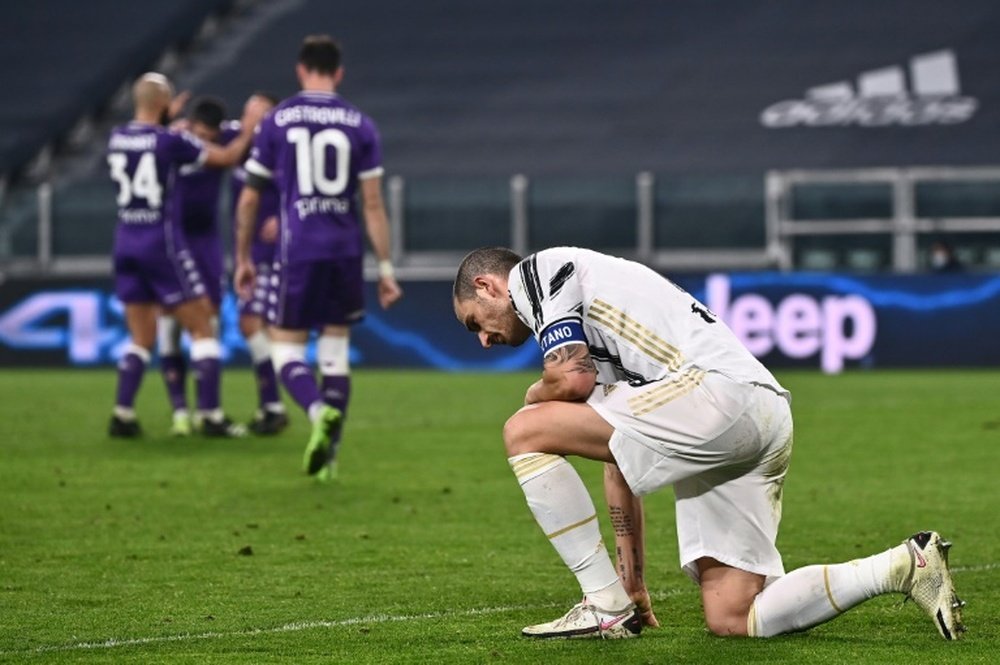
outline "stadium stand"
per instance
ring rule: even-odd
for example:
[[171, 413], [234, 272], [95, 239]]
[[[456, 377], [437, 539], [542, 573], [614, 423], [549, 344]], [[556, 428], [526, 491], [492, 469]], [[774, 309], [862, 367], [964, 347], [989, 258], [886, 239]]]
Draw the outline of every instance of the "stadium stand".
[[21, 2], [5, 4], [0, 25], [0, 76], [4, 89], [4, 102], [0, 110], [0, 176], [21, 168], [49, 143], [63, 139], [81, 118], [107, 107], [113, 95], [129, 78], [151, 67], [170, 45], [189, 40], [207, 16], [231, 6], [233, 0], [178, 0], [156, 3], [130, 3], [113, 0], [95, 0], [81, 3]]
[[[333, 3], [316, 0], [242, 1], [243, 19], [197, 53], [187, 53], [178, 86], [223, 97], [234, 115], [250, 91], [264, 89], [284, 96], [294, 91], [293, 58], [305, 32], [327, 32], [344, 44], [347, 75], [341, 91], [379, 122], [389, 175], [404, 177], [402, 253], [440, 255], [442, 265], [470, 246], [504, 242], [532, 250], [558, 241], [661, 259], [665, 250], [699, 252], [690, 266], [759, 267], [775, 265], [772, 245], [775, 209], [805, 221], [882, 219], [889, 230], [896, 212], [893, 182], [788, 182], [787, 207], [775, 206], [764, 177], [773, 170], [887, 167], [897, 170], [917, 165], [976, 167], [997, 164], [1000, 96], [994, 73], [1000, 66], [1000, 5], [990, 0], [919, 1], [903, 0], [798, 3], [635, 0], [624, 6], [611, 0], [521, 0]], [[87, 55], [86, 78], [106, 81], [103, 90], [66, 92], [79, 110], [107, 104], [110, 92], [156, 57], [154, 51], [193, 33], [206, 14], [229, 6], [222, 2], [185, 2], [126, 12], [118, 22], [138, 21], [143, 27], [110, 35], [108, 43], [150, 46], [139, 55]], [[112, 205], [101, 160], [95, 158], [92, 172], [72, 183], [55, 183], [51, 245], [58, 255], [90, 256], [110, 234]], [[873, 271], [914, 264], [895, 260], [889, 235], [805, 237], [789, 255], [795, 265], [834, 266]], [[1000, 206], [1000, 180], [991, 175], [972, 184], [956, 181], [915, 183], [911, 209], [921, 217], [996, 217]], [[0, 257], [39, 254], [38, 230], [32, 223], [44, 199], [11, 191], [0, 228]], [[925, 123], [885, 115], [885, 102], [893, 98], [905, 109], [955, 108], [967, 114], [959, 121]], [[788, 107], [807, 115], [837, 101], [870, 114], [867, 120], [789, 122]], [[523, 201], [528, 227], [518, 236], [511, 181], [515, 174], [527, 175]], [[637, 173], [651, 173], [649, 224], [642, 229]], [[746, 252], [734, 262], [713, 264], [704, 252], [722, 247]], [[118, 3], [98, 2], [87, 13], [98, 15]], [[101, 32], [87, 35], [93, 51], [103, 47]], [[983, 245], [977, 256], [989, 261], [1000, 254]], [[109, 23], [87, 19], [100, 31]]]
[[[206, 90], [218, 91], [233, 105], [241, 103], [247, 91], [262, 86], [286, 95], [294, 86], [291, 62], [304, 30], [334, 34], [344, 45], [347, 74], [342, 91], [379, 121], [392, 169], [407, 176], [475, 174], [506, 177], [519, 171], [534, 176], [633, 174], [641, 170], [693, 174], [758, 171], [769, 168], [995, 163], [997, 143], [985, 136], [990, 119], [1000, 118], [1000, 88], [990, 84], [1000, 58], [995, 47], [1000, 6], [990, 0], [959, 0], [947, 3], [921, 2], [919, 11], [907, 0], [794, 3], [635, 0], [625, 6], [608, 0], [500, 0], [486, 4], [453, 1], [334, 3], [304, 0], [260, 31], [240, 58], [199, 83]], [[773, 103], [801, 98], [809, 89], [840, 81], [854, 82], [865, 72], [900, 66], [906, 79], [911, 57], [950, 48], [957, 59], [959, 92], [980, 102], [972, 122], [922, 130], [899, 126], [876, 132], [859, 131], [856, 126], [774, 129], [761, 125], [760, 114]]]

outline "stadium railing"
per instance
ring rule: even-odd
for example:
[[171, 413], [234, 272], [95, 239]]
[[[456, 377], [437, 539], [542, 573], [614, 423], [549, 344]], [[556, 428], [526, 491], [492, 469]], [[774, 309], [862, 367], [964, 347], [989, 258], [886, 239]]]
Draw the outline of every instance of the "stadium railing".
[[899, 168], [771, 171], [766, 176], [767, 223], [768, 245], [781, 270], [845, 268], [864, 271], [914, 272], [926, 268], [927, 248], [934, 240], [946, 238], [963, 265], [1000, 270], [1000, 167], [915, 167]]
[[[393, 257], [403, 279], [447, 279], [465, 252], [482, 245], [506, 245], [523, 254], [556, 244], [575, 244], [635, 258], [663, 271], [792, 269], [913, 272], [927, 267], [927, 247], [936, 237], [947, 236], [966, 266], [1000, 270], [1000, 167], [966, 168], [939, 167], [814, 171], [771, 171], [761, 180], [759, 175], [676, 176], [645, 172], [614, 178], [531, 178], [520, 173], [509, 178], [387, 178], [388, 207], [393, 228]], [[0, 271], [19, 274], [111, 274], [109, 257], [115, 218], [113, 189], [105, 177], [96, 177], [69, 183], [44, 182], [32, 188], [0, 186]], [[229, 225], [223, 225], [226, 243], [230, 241]]]

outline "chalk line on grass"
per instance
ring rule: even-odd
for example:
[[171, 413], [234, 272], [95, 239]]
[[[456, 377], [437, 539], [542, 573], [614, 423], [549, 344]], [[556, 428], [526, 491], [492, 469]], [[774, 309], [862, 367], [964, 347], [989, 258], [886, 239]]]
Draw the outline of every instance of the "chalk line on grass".
[[[476, 608], [466, 610], [394, 615], [382, 613], [334, 620], [313, 620], [292, 622], [277, 626], [229, 631], [216, 631], [130, 638], [109, 638], [101, 640], [59, 644], [40, 645], [31, 649], [0, 651], [0, 656], [23, 655], [34, 653], [80, 651], [158, 644], [288, 633], [327, 628], [337, 628], [369, 624], [382, 624], [481, 616], [515, 611], [536, 610], [557, 607], [556, 602], [542, 605], [516, 605]], [[1000, 568], [1000, 562], [950, 568], [952, 573], [976, 572]], [[683, 589], [670, 589], [651, 592], [654, 600], [696, 591], [696, 587], [692, 585]]]

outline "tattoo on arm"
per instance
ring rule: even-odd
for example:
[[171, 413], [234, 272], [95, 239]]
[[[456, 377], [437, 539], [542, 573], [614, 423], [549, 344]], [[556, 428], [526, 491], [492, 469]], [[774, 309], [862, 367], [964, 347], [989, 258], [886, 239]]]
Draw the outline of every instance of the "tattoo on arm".
[[545, 369], [564, 368], [566, 372], [597, 374], [597, 370], [586, 345], [573, 343], [560, 347], [548, 353], [544, 358]]
[[609, 514], [616, 536], [627, 537], [635, 535], [634, 528], [631, 516], [624, 511], [624, 509], [618, 506], [609, 506]]

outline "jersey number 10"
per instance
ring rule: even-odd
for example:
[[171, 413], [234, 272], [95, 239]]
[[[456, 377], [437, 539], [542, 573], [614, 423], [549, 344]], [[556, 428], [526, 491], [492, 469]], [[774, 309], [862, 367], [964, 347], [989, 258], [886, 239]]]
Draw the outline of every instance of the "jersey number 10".
[[[295, 146], [297, 179], [299, 194], [303, 196], [312, 196], [316, 191], [325, 196], [337, 196], [343, 193], [348, 183], [351, 146], [348, 136], [340, 130], [332, 128], [325, 129], [312, 135], [307, 127], [294, 127], [287, 130], [287, 140]], [[326, 176], [327, 148], [334, 148], [336, 163], [336, 178], [330, 179]]]

